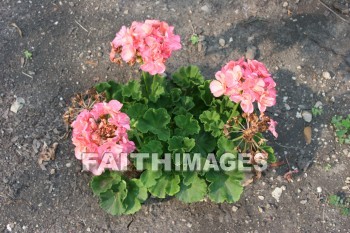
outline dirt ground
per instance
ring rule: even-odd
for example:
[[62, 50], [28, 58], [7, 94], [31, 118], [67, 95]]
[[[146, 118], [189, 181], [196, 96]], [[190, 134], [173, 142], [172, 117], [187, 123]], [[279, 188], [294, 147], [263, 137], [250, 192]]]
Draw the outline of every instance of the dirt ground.
[[[346, 177], [350, 177], [350, 148], [336, 142], [330, 120], [336, 114], [345, 116], [350, 113], [350, 18], [333, 7], [334, 2], [347, 2], [334, 0], [322, 1], [339, 15], [332, 13], [317, 0], [291, 0], [287, 1], [271, 0], [218, 1], [200, 0], [191, 1], [143, 0], [68, 1], [2, 0], [0, 4], [0, 149], [0, 232], [215, 232], [350, 232], [350, 217], [342, 215], [338, 208], [327, 203], [329, 196], [335, 194], [350, 195], [349, 190], [343, 189]], [[70, 140], [59, 139], [66, 133], [61, 117], [73, 93], [85, 90], [98, 81], [109, 80], [124, 81], [138, 76], [137, 67], [119, 67], [109, 62], [109, 43], [122, 25], [130, 25], [133, 20], [143, 21], [148, 18], [164, 20], [175, 26], [176, 33], [181, 35], [183, 47], [167, 63], [167, 68], [170, 73], [180, 66], [191, 63], [199, 66], [206, 77], [211, 78], [228, 60], [237, 59], [246, 53], [247, 47], [255, 46], [257, 50], [255, 58], [265, 63], [276, 79], [278, 92], [278, 103], [270, 112], [279, 123], [278, 128], [279, 136], [277, 140], [270, 139], [281, 161], [286, 161], [285, 165], [267, 171], [259, 181], [246, 187], [241, 200], [234, 204], [215, 204], [208, 201], [192, 204], [184, 204], [170, 198], [165, 200], [151, 199], [133, 216], [114, 217], [107, 214], [100, 208], [88, 185], [90, 174], [80, 172], [81, 165], [75, 158]], [[55, 160], [48, 163], [43, 171], [37, 163], [38, 153], [44, 142], [48, 144], [59, 142]], [[324, 113], [307, 123], [296, 115], [303, 110], [310, 110], [318, 100], [323, 103]], [[25, 101], [24, 107], [15, 114], [9, 110], [16, 97], [22, 97]], [[306, 146], [303, 134], [304, 126], [312, 126], [312, 143]], [[293, 182], [289, 183], [282, 177], [290, 168], [298, 168], [299, 172], [293, 176]], [[201, 42], [194, 46], [188, 40], [193, 33], [200, 35]], [[272, 195], [276, 187], [283, 188], [279, 203]], [[25, 50], [32, 52], [32, 59], [20, 62]], [[16, 24], [23, 34], [22, 38], [12, 23]], [[329, 72], [330, 77], [324, 77], [323, 72]]]

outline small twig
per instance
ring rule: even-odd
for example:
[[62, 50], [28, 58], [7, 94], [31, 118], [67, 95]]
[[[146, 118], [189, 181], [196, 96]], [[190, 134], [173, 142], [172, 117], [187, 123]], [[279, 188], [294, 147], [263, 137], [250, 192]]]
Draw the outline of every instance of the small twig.
[[24, 75], [33, 79], [33, 76], [30, 75], [22, 71], [22, 75], [23, 73]]
[[341, 16], [333, 10], [320, 0], [318, 1], [326, 8], [341, 19], [345, 22], [350, 23], [350, 22]]
[[80, 23], [75, 20], [76, 23], [84, 30], [89, 33], [89, 31], [80, 24]]

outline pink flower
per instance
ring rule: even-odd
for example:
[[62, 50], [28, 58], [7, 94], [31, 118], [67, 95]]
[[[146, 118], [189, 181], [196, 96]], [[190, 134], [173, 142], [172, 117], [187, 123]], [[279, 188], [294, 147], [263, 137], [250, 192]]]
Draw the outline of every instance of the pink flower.
[[269, 120], [271, 121], [267, 124], [269, 124], [269, 128], [268, 129], [274, 136], [276, 138], [278, 137], [278, 133], [276, 131], [276, 127], [278, 123], [272, 119]]
[[132, 63], [137, 62], [141, 62], [141, 69], [148, 72], [153, 75], [163, 73], [165, 72], [165, 62], [171, 55], [173, 51], [181, 49], [180, 36], [174, 34], [174, 27], [170, 26], [165, 22], [154, 20], [147, 20], [143, 23], [139, 22], [133, 22], [130, 28], [122, 27], [112, 42], [112, 50], [110, 54], [110, 60], [113, 62], [118, 61], [115, 57], [117, 53], [121, 53], [121, 57], [124, 61]]
[[219, 97], [223, 95], [225, 93], [226, 89], [225, 84], [220, 82], [220, 81], [215, 80], [210, 83], [210, 89], [212, 93], [215, 97]]
[[73, 129], [72, 138], [73, 143], [75, 146], [75, 155], [77, 159], [81, 160], [84, 166], [95, 175], [100, 175], [105, 169], [116, 170], [124, 170], [128, 163], [127, 154], [128, 154], [135, 150], [135, 142], [129, 141], [127, 132], [130, 128], [130, 118], [124, 113], [120, 112], [123, 105], [118, 100], [112, 100], [108, 103], [96, 103], [91, 111], [85, 110], [80, 113], [72, 124]]
[[213, 80], [210, 84], [210, 90], [215, 97], [219, 97], [223, 95], [229, 96], [232, 101], [236, 103], [240, 103], [242, 110], [247, 113], [251, 113], [254, 111], [254, 107], [253, 103], [256, 102], [261, 113], [266, 112], [266, 108], [275, 105], [276, 101], [276, 92], [275, 88], [276, 84], [267, 70], [263, 63], [253, 60], [248, 60], [248, 63], [242, 58], [237, 61], [231, 61], [224, 66], [221, 70], [217, 72], [215, 76], [216, 80]]

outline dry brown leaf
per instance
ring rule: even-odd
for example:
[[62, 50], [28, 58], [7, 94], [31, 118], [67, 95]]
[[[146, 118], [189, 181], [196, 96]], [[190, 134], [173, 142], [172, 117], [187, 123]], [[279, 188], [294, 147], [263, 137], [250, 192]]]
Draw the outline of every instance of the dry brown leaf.
[[47, 161], [54, 160], [55, 159], [55, 155], [56, 149], [58, 145], [58, 143], [54, 143], [50, 146], [52, 147], [48, 147], [46, 143], [44, 141], [44, 145], [43, 145], [39, 154], [38, 163], [42, 170], [46, 170], [45, 165], [42, 163]]
[[312, 134], [312, 130], [310, 126], [308, 126], [304, 128], [304, 134], [305, 140], [307, 145], [311, 143]]

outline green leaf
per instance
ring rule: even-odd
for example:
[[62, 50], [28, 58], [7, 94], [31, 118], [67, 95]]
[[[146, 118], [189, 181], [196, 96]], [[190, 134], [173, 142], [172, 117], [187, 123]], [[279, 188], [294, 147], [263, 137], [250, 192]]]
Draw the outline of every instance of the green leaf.
[[186, 136], [195, 134], [199, 134], [198, 133], [200, 129], [198, 122], [196, 119], [193, 119], [193, 115], [188, 113], [189, 114], [183, 115], [179, 115], [174, 118], [176, 124], [179, 128], [180, 129], [175, 129], [175, 134], [178, 135]]
[[182, 93], [181, 89], [177, 88], [172, 88], [170, 92], [171, 99], [173, 103], [175, 103], [179, 101]]
[[241, 181], [243, 177], [241, 172], [236, 171], [228, 172], [218, 171], [214, 171], [212, 170], [206, 173], [206, 177], [207, 181], [211, 182], [208, 188], [209, 194], [209, 198], [213, 201], [217, 203], [227, 202], [232, 203], [239, 200], [240, 196], [243, 191], [243, 188], [241, 184]]
[[141, 149], [140, 147], [140, 152], [143, 153], [154, 153], [163, 154], [163, 147], [161, 142], [160, 141], [152, 140], [146, 144], [142, 145]]
[[100, 204], [101, 208], [105, 210], [107, 212], [113, 215], [122, 215], [126, 210], [126, 208], [123, 202], [127, 195], [126, 182], [123, 180], [116, 185], [113, 185], [113, 190], [111, 189], [105, 192], [100, 194]]
[[192, 173], [191, 178], [191, 180], [186, 182], [185, 177], [182, 181], [180, 186], [180, 190], [176, 195], [176, 196], [179, 200], [184, 202], [186, 203], [190, 203], [197, 202], [203, 200], [205, 196], [207, 193], [207, 185], [205, 180], [199, 177], [197, 173], [193, 172], [190, 173]]
[[191, 36], [190, 40], [193, 45], [195, 45], [199, 42], [199, 38], [198, 35], [195, 34], [191, 35]]
[[146, 170], [141, 174], [140, 179], [144, 185], [145, 187], [149, 188], [153, 186], [157, 183], [157, 179], [161, 177], [162, 176], [162, 172], [161, 170], [153, 171], [150, 170]]
[[159, 157], [160, 156], [163, 154], [163, 147], [161, 142], [160, 141], [152, 140], [147, 143], [142, 145], [140, 149], [140, 153], [149, 153], [149, 158], [143, 160], [145, 169], [146, 169], [150, 170], [152, 167], [152, 153], [157, 153]]
[[204, 130], [211, 133], [214, 137], [218, 137], [222, 135], [223, 131], [224, 123], [220, 118], [220, 115], [216, 112], [207, 110], [202, 113], [199, 118], [200, 120], [204, 125]]
[[136, 126], [138, 130], [139, 130], [143, 133], [151, 132], [157, 135], [160, 140], [166, 141], [170, 136], [170, 130], [167, 126], [170, 121], [170, 115], [168, 114], [166, 109], [162, 108], [157, 109], [149, 108], [145, 113], [142, 118], [140, 118]]
[[111, 86], [108, 82], [100, 82], [102, 83], [98, 83], [95, 87], [95, 88], [98, 93], [100, 93], [104, 91], [108, 90], [112, 87]]
[[144, 115], [148, 108], [148, 106], [140, 103], [134, 103], [126, 110], [126, 114], [132, 119], [138, 119], [142, 117]]
[[122, 85], [119, 84], [113, 81], [108, 81], [108, 83], [111, 87], [107, 90], [105, 91], [106, 95], [106, 97], [108, 101], [112, 99], [121, 101], [122, 103], [124, 100], [124, 99], [122, 95]]
[[162, 95], [165, 93], [165, 78], [162, 77], [158, 75], [155, 75], [153, 76], [146, 72], [142, 72], [142, 76], [141, 83], [143, 91], [144, 96], [154, 103], [158, 102], [157, 101], [160, 97]]
[[200, 95], [199, 95], [202, 100], [205, 104], [205, 105], [210, 106], [212, 104], [214, 97], [210, 90], [209, 86], [211, 81], [210, 80], [206, 80], [203, 84], [198, 87]]
[[126, 83], [122, 88], [122, 95], [125, 97], [130, 97], [134, 100], [140, 100], [142, 98], [142, 94], [139, 81], [132, 80]]
[[166, 196], [167, 195], [172, 196], [176, 194], [176, 193], [180, 191], [180, 185], [179, 187], [180, 180], [180, 176], [175, 174], [171, 172], [163, 172], [163, 173], [157, 180], [155, 185], [149, 188], [149, 192], [154, 196], [160, 198], [165, 198]]
[[112, 185], [118, 184], [121, 180], [121, 177], [119, 173], [115, 172], [111, 172], [108, 170], [107, 169], [104, 173], [99, 176], [94, 176], [91, 181], [90, 184], [91, 187], [93, 192], [95, 195], [99, 195], [104, 192], [105, 192], [112, 187]]
[[191, 150], [195, 145], [195, 140], [191, 138], [179, 136], [174, 136], [170, 138], [168, 142], [169, 146], [168, 149], [173, 152], [180, 153], [190, 152]]
[[202, 130], [202, 131], [194, 136], [195, 142], [195, 146], [192, 151], [195, 153], [199, 153], [204, 156], [205, 156], [209, 153], [213, 152], [216, 147], [216, 139], [208, 133]]
[[220, 137], [217, 143], [218, 147], [218, 150], [216, 156], [217, 154], [218, 158], [225, 153], [237, 154], [236, 146], [234, 142], [233, 141], [226, 138], [227, 137], [221, 136], [223, 137]]
[[140, 180], [136, 179], [132, 179], [127, 181], [127, 195], [124, 201], [123, 202], [124, 206], [126, 206], [125, 214], [132, 214], [136, 212], [141, 209], [141, 203], [145, 201], [148, 198], [147, 189]]
[[264, 145], [266, 146], [261, 146], [261, 149], [268, 153], [268, 157], [267, 162], [269, 163], [273, 163], [277, 162], [277, 159], [274, 152], [274, 149], [270, 146]]
[[198, 85], [203, 83], [204, 82], [204, 78], [203, 77], [200, 73], [199, 68], [196, 66], [190, 66], [186, 67], [182, 67], [174, 73], [173, 74], [172, 79], [173, 77], [173, 82], [179, 86], [180, 87], [186, 89], [190, 87], [192, 83]]

